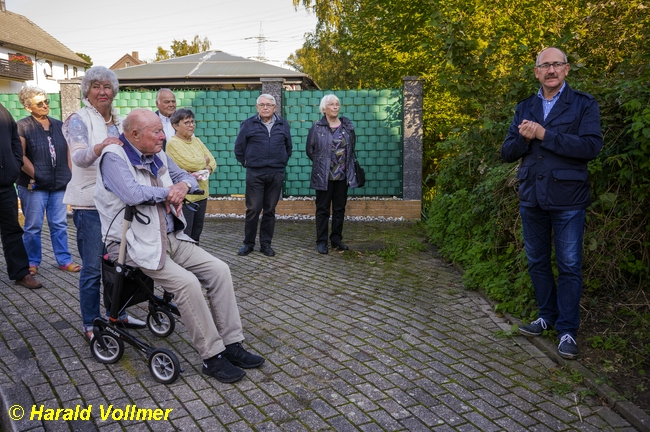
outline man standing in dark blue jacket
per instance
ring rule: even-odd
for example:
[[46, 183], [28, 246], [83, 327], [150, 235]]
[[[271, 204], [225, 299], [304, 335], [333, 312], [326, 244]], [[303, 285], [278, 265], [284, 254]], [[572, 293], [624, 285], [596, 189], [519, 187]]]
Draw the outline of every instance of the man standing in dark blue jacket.
[[[570, 68], [566, 54], [560, 50], [552, 47], [544, 50], [537, 57], [535, 76], [542, 83], [538, 93], [519, 103], [506, 139], [501, 148], [501, 158], [507, 162], [521, 161], [517, 176], [519, 184], [520, 211], [529, 272], [539, 308], [538, 319], [527, 325], [519, 327], [519, 332], [526, 336], [538, 336], [551, 326], [555, 326], [559, 339], [558, 352], [563, 358], [574, 359], [579, 355], [576, 339], [580, 321], [580, 302], [582, 287], [582, 258], [583, 236], [586, 209], [590, 204], [590, 189], [587, 162], [596, 158], [603, 145], [598, 104], [591, 95], [571, 89], [565, 81]], [[558, 276], [556, 285], [551, 262], [551, 246], [554, 242]]]
[[43, 287], [30, 273], [28, 256], [23, 241], [23, 231], [18, 220], [18, 206], [16, 190], [14, 184], [18, 178], [23, 164], [23, 151], [15, 120], [4, 106], [0, 103], [0, 234], [9, 278], [16, 281], [16, 283], [29, 289], [35, 289]]
[[276, 102], [274, 96], [267, 94], [263, 94], [258, 97], [256, 106], [258, 114], [243, 121], [235, 142], [234, 152], [237, 159], [246, 170], [246, 204], [245, 235], [243, 244], [237, 255], [245, 256], [254, 250], [259, 214], [263, 211], [262, 220], [260, 226], [260, 251], [267, 256], [274, 256], [275, 253], [271, 246], [275, 223], [275, 208], [281, 195], [284, 181], [286, 165], [292, 153], [292, 144], [289, 125], [286, 120], [275, 114]]

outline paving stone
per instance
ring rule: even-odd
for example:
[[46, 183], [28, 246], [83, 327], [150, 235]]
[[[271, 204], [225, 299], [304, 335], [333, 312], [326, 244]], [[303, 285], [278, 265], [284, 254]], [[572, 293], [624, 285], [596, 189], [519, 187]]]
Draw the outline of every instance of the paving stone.
[[473, 411], [463, 415], [463, 417], [469, 421], [473, 426], [475, 426], [478, 430], [488, 432], [501, 430], [500, 426], [496, 424], [480, 413], [475, 411]]
[[330, 405], [322, 399], [316, 399], [311, 402], [310, 407], [317, 414], [325, 419], [330, 418], [338, 414], [338, 412]]
[[386, 411], [379, 410], [367, 413], [375, 422], [383, 428], [387, 430], [397, 430], [401, 429], [400, 423], [392, 416]]
[[465, 401], [472, 399], [475, 397], [471, 392], [456, 383], [446, 383], [441, 386], [444, 388], [455, 397]]
[[375, 423], [366, 423], [368, 424], [361, 425], [358, 427], [360, 431], [367, 432], [381, 432], [385, 431], [385, 429]]
[[296, 420], [294, 420], [289, 422], [280, 424], [282, 430], [288, 432], [308, 432], [309, 430], [303, 424]]
[[[554, 395], [548, 376], [556, 365], [524, 337], [500, 338], [494, 334], [510, 327], [477, 292], [464, 290], [460, 274], [427, 251], [411, 254], [409, 265], [385, 263], [378, 255], [344, 253], [318, 254], [313, 247], [314, 221], [277, 221], [274, 245], [277, 254], [272, 261], [257, 251], [244, 258], [237, 255], [244, 226], [241, 220], [207, 218], [202, 245], [230, 266], [248, 349], [266, 357], [263, 367], [249, 370], [245, 379], [235, 384], [223, 384], [201, 373], [201, 359], [191, 343], [182, 318], [177, 321], [175, 332], [165, 339], [154, 338], [147, 329], [133, 332], [141, 339], [174, 352], [185, 370], [173, 385], [157, 384], [150, 375], [146, 357], [128, 345], [121, 361], [109, 365], [96, 362], [81, 332], [78, 302], [78, 276], [56, 270], [46, 225], [43, 232], [44, 262], [38, 272], [46, 287], [33, 292], [19, 288], [0, 271], [0, 386], [5, 389], [21, 386], [34, 403], [67, 409], [71, 404], [122, 407], [132, 403], [139, 407], [173, 409], [168, 422], [117, 420], [45, 424], [32, 421], [28, 430], [170, 431], [174, 430], [283, 431], [351, 430], [372, 431], [457, 431], [522, 430], [633, 431], [631, 424], [592, 396], [576, 400], [573, 394]], [[346, 237], [353, 241], [379, 235], [405, 222], [345, 222]], [[131, 307], [128, 312], [143, 319], [148, 314], [145, 303]], [[75, 230], [69, 223], [69, 243], [75, 262], [79, 259], [74, 242]]]
[[241, 420], [241, 417], [237, 411], [227, 404], [219, 404], [221, 405], [211, 407], [211, 411], [213, 412], [215, 416], [222, 424], [227, 425], [232, 424], [236, 422]]

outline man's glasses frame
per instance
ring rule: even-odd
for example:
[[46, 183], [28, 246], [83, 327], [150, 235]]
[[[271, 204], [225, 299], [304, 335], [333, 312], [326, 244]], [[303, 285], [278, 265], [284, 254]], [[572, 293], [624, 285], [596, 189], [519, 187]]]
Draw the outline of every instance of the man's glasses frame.
[[538, 65], [534, 66], [537, 68], [543, 70], [547, 70], [552, 66], [556, 69], [561, 69], [569, 63], [567, 62], [555, 62], [551, 63], [545, 63]]
[[273, 108], [277, 105], [275, 104], [271, 104], [261, 103], [256, 105], [259, 107], [262, 108]]

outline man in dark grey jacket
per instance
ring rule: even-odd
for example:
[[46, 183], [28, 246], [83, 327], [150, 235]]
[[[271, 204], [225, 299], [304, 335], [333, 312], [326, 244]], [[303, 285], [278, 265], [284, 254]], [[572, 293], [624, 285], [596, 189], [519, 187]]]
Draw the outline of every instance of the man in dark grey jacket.
[[[530, 324], [519, 327], [519, 332], [526, 336], [539, 336], [551, 326], [555, 326], [559, 339], [558, 352], [563, 358], [574, 359], [578, 356], [576, 337], [580, 322], [580, 302], [582, 286], [582, 258], [583, 236], [586, 209], [590, 204], [590, 190], [587, 162], [596, 158], [603, 145], [598, 102], [591, 95], [571, 89], [565, 81], [570, 68], [566, 54], [557, 48], [547, 48], [538, 55], [534, 73], [542, 85], [538, 93], [519, 103], [507, 136], [501, 148], [501, 156], [504, 161], [511, 162], [522, 159], [518, 170], [520, 209], [529, 272], [539, 308], [539, 318]], [[551, 262], [552, 241], [554, 243], [558, 274], [556, 284]]]
[[0, 104], [0, 232], [9, 278], [16, 281], [16, 283], [29, 289], [35, 289], [43, 287], [29, 272], [29, 261], [22, 237], [23, 231], [18, 220], [18, 205], [17, 196], [14, 184], [19, 176], [23, 162], [23, 152], [15, 120], [2, 104]]
[[234, 152], [237, 159], [242, 166], [246, 168], [246, 205], [245, 236], [242, 248], [237, 252], [241, 256], [245, 256], [254, 250], [259, 214], [263, 211], [262, 220], [260, 226], [260, 251], [267, 256], [274, 256], [275, 253], [271, 246], [275, 223], [275, 208], [281, 195], [285, 176], [285, 169], [292, 152], [292, 144], [289, 125], [286, 120], [275, 114], [276, 102], [274, 96], [267, 94], [263, 94], [258, 97], [256, 106], [258, 114], [243, 121], [235, 142]]

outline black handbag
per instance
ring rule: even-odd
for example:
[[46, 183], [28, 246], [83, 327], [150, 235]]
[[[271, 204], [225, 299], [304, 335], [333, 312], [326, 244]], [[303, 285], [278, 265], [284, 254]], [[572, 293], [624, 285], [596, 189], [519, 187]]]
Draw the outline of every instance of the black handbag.
[[362, 187], [364, 186], [366, 181], [364, 169], [360, 166], [359, 162], [356, 159], [356, 154], [355, 157], [354, 167], [357, 183], [357, 187]]
[[365, 185], [366, 179], [365, 175], [365, 171], [361, 166], [358, 161], [356, 155], [356, 151], [353, 150], [354, 164], [354, 169], [357, 182], [357, 187], [362, 187]]

